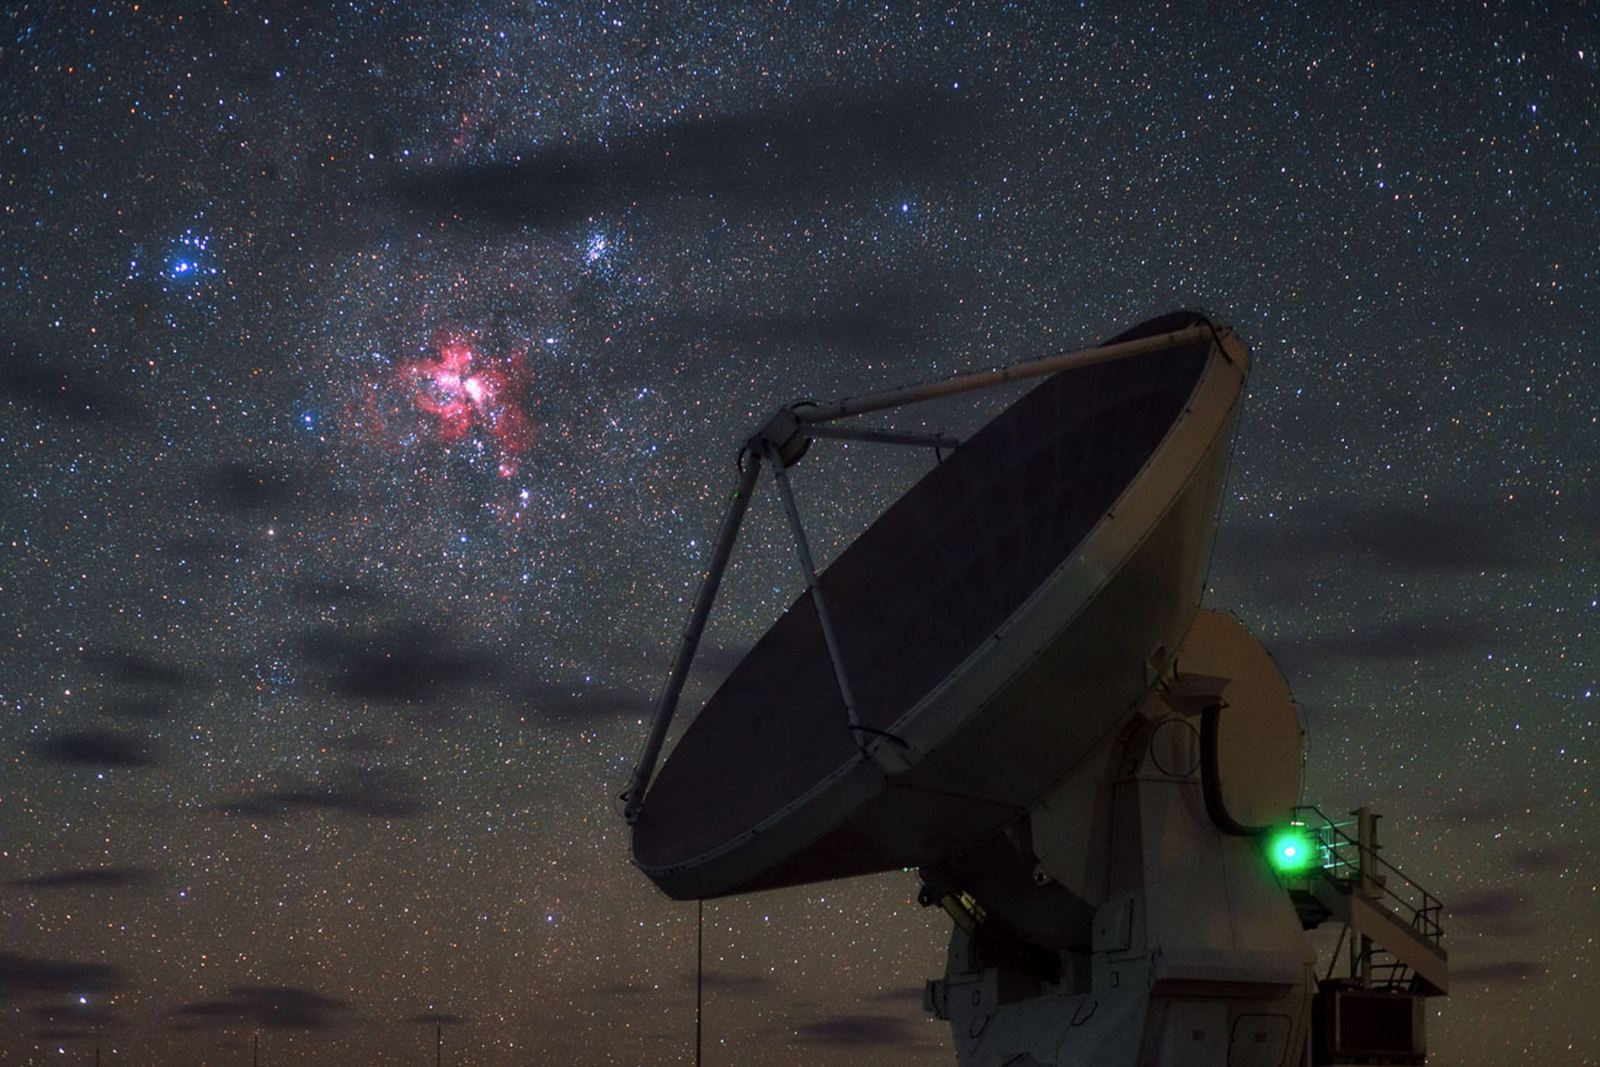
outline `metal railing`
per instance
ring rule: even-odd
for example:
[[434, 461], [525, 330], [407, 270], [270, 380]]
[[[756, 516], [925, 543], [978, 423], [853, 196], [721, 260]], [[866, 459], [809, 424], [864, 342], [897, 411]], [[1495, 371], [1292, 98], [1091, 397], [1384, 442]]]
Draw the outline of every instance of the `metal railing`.
[[1324, 875], [1336, 881], [1350, 883], [1369, 896], [1375, 897], [1425, 941], [1439, 947], [1443, 939], [1442, 902], [1385, 859], [1375, 845], [1365, 844], [1346, 830], [1358, 826], [1359, 819], [1335, 821], [1313, 805], [1294, 808], [1294, 824], [1316, 841], [1320, 865]]

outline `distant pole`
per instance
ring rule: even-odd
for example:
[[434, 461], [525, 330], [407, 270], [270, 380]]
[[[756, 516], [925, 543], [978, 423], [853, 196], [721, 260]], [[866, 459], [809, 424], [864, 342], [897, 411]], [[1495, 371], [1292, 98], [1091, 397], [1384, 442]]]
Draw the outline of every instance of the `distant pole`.
[[259, 1067], [259, 1033], [253, 1035], [253, 1063], [254, 1067]]
[[702, 1022], [703, 1000], [703, 899], [698, 899], [697, 904], [697, 953], [696, 978], [695, 1050], [695, 1067], [702, 1067]]
[[442, 1063], [442, 1023], [436, 1023], [436, 1067]]
[[100, 1047], [97, 1045], [95, 1049], [95, 1063], [96, 1067], [100, 1067]]

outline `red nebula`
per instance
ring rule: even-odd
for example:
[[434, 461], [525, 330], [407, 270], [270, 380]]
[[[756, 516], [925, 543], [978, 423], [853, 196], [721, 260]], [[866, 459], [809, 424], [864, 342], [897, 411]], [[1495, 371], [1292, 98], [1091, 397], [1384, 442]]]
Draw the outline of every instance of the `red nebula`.
[[399, 367], [400, 380], [408, 387], [416, 410], [435, 419], [438, 439], [447, 444], [463, 440], [477, 427], [494, 441], [498, 452], [498, 471], [504, 477], [512, 477], [517, 471], [517, 458], [533, 444], [535, 432], [519, 401], [527, 395], [529, 383], [524, 352], [519, 349], [505, 357], [495, 358], [482, 355], [469, 335], [441, 329], [432, 340], [436, 358], [415, 360]]

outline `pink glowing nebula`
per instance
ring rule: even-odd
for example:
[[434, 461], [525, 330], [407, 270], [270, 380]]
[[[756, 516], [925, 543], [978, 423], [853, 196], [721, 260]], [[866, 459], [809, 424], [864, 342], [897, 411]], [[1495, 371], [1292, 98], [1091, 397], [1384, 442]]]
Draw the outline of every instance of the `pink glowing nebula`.
[[[500, 476], [509, 478], [517, 474], [518, 458], [535, 442], [535, 429], [523, 408], [530, 393], [525, 351], [518, 349], [499, 357], [485, 354], [471, 335], [452, 330], [440, 330], [433, 339], [434, 358], [424, 358], [401, 364], [396, 373], [401, 392], [439, 443], [449, 445], [464, 441], [477, 430], [480, 440], [492, 447]], [[386, 422], [373, 403], [373, 426], [381, 438], [387, 437]]]

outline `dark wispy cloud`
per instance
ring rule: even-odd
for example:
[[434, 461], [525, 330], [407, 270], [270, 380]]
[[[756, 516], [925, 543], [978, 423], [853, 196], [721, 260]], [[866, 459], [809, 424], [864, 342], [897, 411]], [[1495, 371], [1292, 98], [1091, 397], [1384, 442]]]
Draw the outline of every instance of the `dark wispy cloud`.
[[1445, 901], [1446, 929], [1455, 934], [1482, 934], [1501, 937], [1521, 937], [1532, 933], [1537, 926], [1528, 894], [1519, 889], [1496, 887], [1452, 894]]
[[72, 422], [124, 424], [137, 420], [140, 408], [131, 396], [107, 384], [91, 372], [43, 352], [37, 342], [23, 336], [0, 334], [0, 399], [11, 399], [40, 416]]
[[285, 504], [295, 497], [295, 486], [290, 477], [282, 472], [243, 462], [229, 462], [209, 467], [199, 478], [201, 490], [207, 500], [222, 511], [243, 514], [255, 513]]
[[34, 957], [0, 950], [0, 1001], [28, 996], [60, 994], [89, 995], [121, 989], [127, 985], [127, 974], [119, 967], [105, 964]]
[[62, 765], [115, 768], [146, 768], [157, 762], [148, 744], [144, 739], [130, 734], [105, 730], [61, 731], [48, 737], [40, 747], [39, 754], [45, 761]]
[[223, 1027], [246, 1026], [278, 1030], [325, 1030], [341, 1025], [350, 1019], [352, 1006], [349, 1002], [302, 988], [291, 986], [251, 985], [230, 987], [225, 997], [192, 1002], [171, 1010], [168, 1014], [182, 1023], [203, 1027], [210, 1026]]
[[1434, 619], [1414, 618], [1385, 623], [1381, 622], [1342, 632], [1281, 639], [1273, 643], [1274, 655], [1288, 667], [1306, 661], [1338, 660], [1407, 661], [1473, 653], [1487, 646], [1494, 637], [1493, 629], [1476, 620], [1440, 618]]
[[1520, 516], [1500, 516], [1485, 514], [1488, 509], [1480, 502], [1459, 499], [1425, 506], [1390, 504], [1362, 509], [1348, 509], [1341, 514], [1321, 546], [1325, 550], [1351, 550], [1373, 557], [1377, 561], [1410, 571], [1505, 571], [1529, 562], [1526, 551], [1515, 536], [1513, 524]]
[[101, 867], [73, 869], [14, 879], [7, 883], [12, 887], [33, 890], [113, 889], [128, 889], [146, 886], [154, 880], [155, 872], [148, 868], [133, 866], [121, 867]]
[[107, 650], [89, 650], [83, 657], [86, 662], [101, 669], [109, 681], [132, 686], [147, 686], [169, 688], [183, 688], [197, 685], [201, 680], [196, 674], [172, 661], [146, 652], [121, 649]]
[[1546, 966], [1536, 961], [1524, 960], [1500, 960], [1494, 961], [1455, 963], [1451, 965], [1450, 976], [1453, 983], [1465, 985], [1497, 985], [1518, 984], [1543, 980], [1547, 973]]
[[[636, 688], [587, 682], [580, 684], [531, 681], [522, 683], [509, 692], [509, 702], [520, 722], [580, 729], [619, 719], [649, 719], [660, 692], [656, 687]], [[691, 667], [686, 694], [679, 707], [691, 706], [697, 691], [710, 692], [724, 680], [749, 651], [749, 645], [726, 646], [708, 642], [699, 648]], [[614, 676], [634, 673], [640, 664], [648, 665], [652, 674], [665, 668], [672, 654], [657, 648], [612, 649], [590, 664], [596, 676]]]
[[668, 197], [695, 199], [714, 197], [721, 211], [755, 202], [765, 207], [794, 196], [825, 197], [899, 184], [914, 175], [920, 189], [970, 162], [970, 150], [984, 117], [976, 99], [916, 89], [864, 97], [822, 98], [751, 114], [687, 119], [604, 143], [532, 149], [515, 161], [439, 169], [407, 177], [396, 190], [403, 202], [449, 218], [501, 226], [557, 226], [644, 200]]
[[484, 684], [504, 676], [509, 666], [498, 657], [462, 645], [450, 632], [437, 627], [407, 622], [385, 627], [363, 638], [351, 639], [335, 633], [316, 632], [303, 643], [308, 658], [322, 670], [325, 687], [349, 699], [399, 705], [425, 705], [445, 698], [469, 687]]
[[1525, 532], [1547, 518], [1530, 507], [1513, 507], [1462, 497], [1431, 502], [1387, 501], [1366, 506], [1321, 505], [1268, 522], [1235, 523], [1224, 526], [1217, 540], [1218, 557], [1227, 563], [1267, 570], [1272, 577], [1312, 576], [1334, 564], [1356, 564], [1415, 573], [1504, 572], [1533, 562]]
[[903, 1046], [915, 1043], [920, 1037], [902, 1017], [884, 1014], [847, 1014], [832, 1016], [802, 1025], [797, 1029], [796, 1036], [801, 1043], [838, 1047], [872, 1047]]
[[35, 1005], [29, 1014], [42, 1026], [67, 1029], [89, 1028], [104, 1029], [115, 1024], [118, 1020], [114, 1013], [108, 1011], [100, 1004], [85, 997], [81, 1000], [72, 999], [62, 1003]]
[[519, 688], [513, 696], [513, 705], [519, 718], [527, 723], [575, 727], [585, 727], [630, 716], [649, 715], [653, 697], [640, 691], [598, 686], [569, 686], [534, 684]]
[[323, 811], [346, 815], [383, 819], [409, 818], [422, 814], [432, 805], [431, 798], [421, 790], [412, 776], [401, 772], [381, 769], [340, 770], [328, 783], [295, 778], [271, 788], [248, 793], [238, 798], [217, 805], [217, 809], [227, 814], [256, 819], [279, 818], [306, 811]]
[[104, 714], [114, 718], [146, 721], [164, 718], [170, 713], [170, 705], [163, 699], [151, 696], [113, 696], [102, 701], [99, 710]]
[[30, 1036], [37, 1040], [49, 1042], [67, 1042], [90, 1039], [97, 1036], [97, 1031], [93, 1029], [65, 1027], [47, 1027], [30, 1032]]
[[951, 271], [937, 272], [931, 269], [919, 275], [915, 282], [882, 279], [841, 286], [839, 291], [823, 296], [810, 295], [806, 300], [772, 310], [753, 312], [745, 308], [704, 311], [665, 312], [653, 318], [653, 329], [658, 342], [670, 347], [692, 339], [749, 355], [765, 348], [777, 353], [818, 350], [844, 351], [866, 358], [900, 355], [914, 351], [938, 336], [940, 323], [956, 304], [949, 291], [965, 281]]
[[1517, 870], [1532, 874], [1549, 874], [1570, 870], [1578, 866], [1583, 857], [1577, 849], [1566, 846], [1552, 844], [1519, 847], [1512, 852], [1511, 863]]
[[1500, 921], [1522, 914], [1526, 906], [1526, 899], [1523, 894], [1511, 889], [1497, 888], [1456, 894], [1447, 905], [1447, 914], [1458, 919]]

